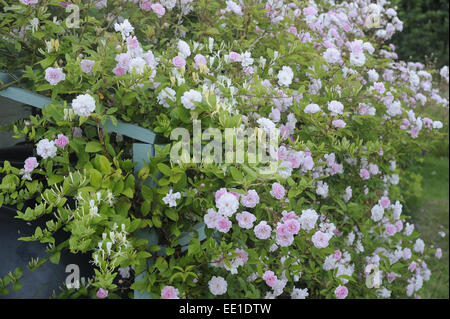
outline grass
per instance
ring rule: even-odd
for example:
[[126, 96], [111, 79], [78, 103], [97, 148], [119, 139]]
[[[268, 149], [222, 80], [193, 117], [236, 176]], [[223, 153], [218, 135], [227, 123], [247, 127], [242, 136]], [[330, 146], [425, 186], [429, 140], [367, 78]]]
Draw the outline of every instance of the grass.
[[[433, 258], [427, 262], [428, 266], [432, 272], [430, 280], [424, 283], [424, 297], [433, 299], [442, 298], [449, 299], [449, 161], [448, 157], [438, 157], [428, 154], [422, 164], [414, 167], [414, 171], [422, 175], [422, 191], [421, 196], [414, 207], [411, 208], [412, 217], [417, 228], [426, 244], [431, 244], [442, 249], [443, 255], [440, 260]], [[441, 231], [445, 233], [444, 238], [439, 235]]]

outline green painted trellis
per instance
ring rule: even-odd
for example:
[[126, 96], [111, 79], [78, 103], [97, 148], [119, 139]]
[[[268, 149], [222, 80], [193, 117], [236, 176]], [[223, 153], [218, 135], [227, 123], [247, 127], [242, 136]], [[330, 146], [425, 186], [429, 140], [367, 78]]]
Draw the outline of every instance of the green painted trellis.
[[[106, 131], [120, 134], [131, 138], [139, 142], [133, 143], [133, 162], [138, 163], [134, 168], [135, 176], [140, 171], [149, 157], [154, 157], [156, 153], [155, 146], [157, 135], [152, 131], [133, 124], [118, 121], [117, 125], [114, 125], [112, 121], [108, 119], [103, 127]], [[12, 86], [10, 86], [4, 90], [0, 91], [1, 96], [20, 103], [42, 109], [52, 102], [50, 98], [37, 94], [28, 90]], [[137, 234], [138, 237], [148, 239], [148, 246], [157, 245], [159, 241], [158, 233], [153, 229], [150, 231], [139, 231]], [[193, 233], [183, 233], [179, 241], [183, 251], [186, 250]], [[204, 223], [200, 222], [192, 228], [197, 231], [199, 240], [203, 240], [207, 237], [204, 232]], [[151, 299], [151, 293], [134, 290], [134, 299]], [[14, 80], [12, 75], [6, 73], [0, 72], [0, 83], [5, 84], [9, 83]], [[149, 178], [145, 183], [148, 187], [155, 187], [156, 183]], [[162, 245], [159, 255], [163, 255], [166, 247]], [[136, 276], [136, 281], [142, 280], [143, 274]], [[148, 259], [148, 267], [154, 262], [153, 258]]]

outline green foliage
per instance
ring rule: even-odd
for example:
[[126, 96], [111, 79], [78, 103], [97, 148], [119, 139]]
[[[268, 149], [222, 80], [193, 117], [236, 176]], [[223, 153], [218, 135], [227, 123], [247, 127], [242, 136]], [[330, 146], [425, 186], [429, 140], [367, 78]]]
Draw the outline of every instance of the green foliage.
[[9, 272], [5, 277], [1, 278], [0, 279], [0, 296], [4, 296], [8, 295], [11, 291], [12, 290], [14, 292], [18, 292], [21, 288], [22, 290], [22, 284], [19, 280], [22, 278], [23, 270], [20, 268], [16, 268], [13, 272]]
[[[160, 17], [130, 1], [108, 1], [107, 8], [100, 8], [87, 1], [79, 1], [82, 28], [70, 29], [65, 21], [53, 21], [51, 17], [64, 14], [60, 2], [51, 0], [32, 7], [5, 0], [1, 17], [0, 68], [12, 71], [24, 69], [20, 84], [55, 100], [38, 114], [13, 125], [14, 135], [36, 145], [43, 142], [47, 149], [38, 148], [39, 162], [30, 172], [6, 162], [1, 168], [0, 204], [17, 205], [17, 218], [27, 221], [50, 217], [48, 222], [22, 241], [38, 241], [47, 245], [48, 259], [32, 262], [32, 270], [46, 262], [59, 263], [62, 250], [91, 254], [95, 275], [85, 288], [63, 290], [60, 298], [94, 297], [96, 289], [108, 290], [110, 298], [117, 298], [122, 290], [141, 290], [158, 298], [166, 286], [174, 286], [182, 298], [216, 298], [216, 291], [207, 288], [215, 276], [228, 284], [219, 295], [231, 298], [287, 297], [300, 288], [307, 288], [310, 298], [334, 298], [336, 288], [342, 284], [349, 288], [351, 298], [378, 298], [381, 292], [365, 285], [365, 266], [376, 264], [384, 274], [398, 272], [402, 277], [384, 285], [394, 297], [421, 295], [420, 287], [410, 292], [408, 280], [419, 280], [408, 269], [410, 262], [427, 260], [437, 250], [433, 247], [416, 248], [420, 234], [412, 231], [409, 217], [400, 210], [408, 194], [420, 194], [420, 177], [406, 170], [433, 140], [445, 137], [439, 121], [422, 122], [422, 110], [417, 109], [417, 93], [425, 94], [429, 105], [440, 108], [446, 102], [414, 82], [428, 84], [433, 72], [424, 71], [419, 75], [404, 62], [393, 63], [391, 50], [360, 18], [368, 8], [362, 8], [352, 17], [326, 32], [308, 22], [306, 1], [293, 1], [304, 14], [300, 19], [293, 7], [271, 8], [258, 1], [246, 1], [242, 13], [225, 10], [225, 1], [194, 1], [191, 7], [173, 8]], [[226, 129], [248, 128], [255, 139], [265, 131], [279, 130], [283, 136], [275, 141], [284, 147], [272, 165], [276, 169], [270, 174], [264, 174], [265, 163], [250, 161], [249, 141], [241, 143], [248, 147], [241, 162], [233, 155], [230, 161], [175, 161], [171, 157], [176, 142], [169, 139], [177, 127], [198, 140], [194, 120], [219, 131], [221, 150], [226, 144]], [[103, 126], [109, 120], [115, 123], [120, 120], [155, 130], [164, 146], [155, 145], [155, 153], [134, 176], [135, 163], [131, 160], [133, 139], [109, 133]], [[282, 227], [290, 219], [299, 220], [310, 212], [317, 214], [312, 226], [305, 222], [285, 237]], [[137, 39], [124, 37], [115, 23], [118, 16], [131, 22]], [[45, 74], [49, 67], [60, 68], [66, 77], [53, 85]], [[349, 10], [348, 6], [318, 1], [318, 12]], [[262, 276], [272, 270], [284, 289], [273, 289]], [[255, 220], [250, 227], [243, 227], [236, 217], [245, 211], [252, 214]], [[325, 53], [325, 47], [338, 45], [340, 61], [332, 61]], [[369, 69], [378, 74], [385, 89], [381, 92], [368, 76]], [[121, 287], [119, 280], [124, 269], [134, 269], [134, 276]], [[364, 56], [364, 63], [357, 62], [347, 42], [357, 46]], [[373, 214], [384, 196], [390, 196], [379, 220]], [[399, 252], [399, 248], [411, 251], [411, 257], [391, 262]], [[67, 240], [57, 244], [53, 234], [62, 230], [68, 234]], [[186, 66], [174, 67], [173, 58], [184, 54]], [[266, 238], [256, 230], [256, 224], [271, 227]], [[91, 70], [84, 71], [81, 63], [87, 59], [95, 62]], [[245, 198], [253, 191], [258, 197], [254, 204], [245, 203]], [[326, 40], [326, 35], [337, 31], [342, 39]], [[62, 133], [69, 144], [55, 146]], [[343, 111], [332, 111], [331, 103], [342, 104]], [[313, 103], [321, 109], [315, 113], [305, 111]], [[38, 19], [37, 30], [30, 27], [30, 17]], [[200, 139], [200, 149], [206, 149], [209, 141]], [[17, 277], [1, 282], [3, 290]], [[230, 57], [231, 51], [241, 55], [235, 62]], [[394, 225], [396, 233], [388, 234], [386, 228]], [[341, 259], [328, 269], [325, 263]], [[338, 127], [336, 120], [345, 121], [345, 127]], [[198, 54], [205, 58], [206, 64], [198, 62]], [[402, 129], [403, 121], [408, 119], [408, 129]], [[194, 149], [192, 138], [186, 145]], [[230, 202], [219, 202], [222, 195]], [[218, 219], [208, 220], [207, 213]], [[281, 195], [273, 190], [283, 188]]]
[[429, 62], [438, 68], [449, 64], [449, 2], [445, 0], [395, 0], [391, 3], [398, 7], [398, 15], [404, 26], [403, 32], [397, 34], [393, 39], [393, 42], [396, 46], [400, 59], [416, 61], [424, 63]]

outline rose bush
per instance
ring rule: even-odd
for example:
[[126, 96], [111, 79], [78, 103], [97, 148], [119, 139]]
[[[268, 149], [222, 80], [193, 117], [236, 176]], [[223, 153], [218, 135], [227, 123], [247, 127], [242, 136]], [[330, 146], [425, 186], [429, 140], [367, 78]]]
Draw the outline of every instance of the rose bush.
[[[32, 236], [21, 239], [48, 243], [49, 260], [57, 263], [62, 249], [91, 254], [96, 276], [81, 292], [103, 298], [127, 289], [151, 292], [154, 298], [199, 298], [219, 296], [233, 298], [387, 298], [420, 297], [423, 281], [431, 277], [426, 260], [440, 256], [439, 249], [422, 241], [409, 217], [402, 212], [403, 194], [408, 190], [402, 180], [406, 161], [421, 154], [431, 139], [442, 134], [440, 120], [422, 117], [416, 110], [427, 103], [448, 107], [448, 103], [433, 86], [433, 81], [448, 81], [448, 68], [427, 71], [422, 64], [399, 61], [389, 39], [404, 26], [386, 0], [376, 5], [364, 0], [339, 3], [332, 1], [210, 1], [206, 0], [112, 1], [0, 0], [1, 68], [10, 72], [22, 70], [16, 81], [1, 86], [1, 90], [16, 83], [55, 100], [39, 114], [14, 126], [15, 134], [36, 144], [36, 152], [21, 169], [6, 163], [0, 169], [3, 176], [0, 188], [0, 204], [18, 205], [17, 217], [30, 222], [48, 214], [54, 217]], [[181, 127], [193, 131], [193, 120], [200, 120], [205, 128], [259, 128], [280, 133], [276, 174], [260, 174], [261, 163], [176, 163], [170, 160], [172, 130]], [[131, 139], [110, 134], [101, 127], [106, 120], [130, 122], [158, 133], [163, 144], [135, 178], [131, 158]], [[157, 230], [160, 236], [159, 244], [148, 247], [148, 241], [137, 236], [137, 230]], [[61, 228], [70, 235], [69, 240], [56, 244], [53, 234]], [[193, 226], [204, 221], [206, 240], [200, 240]], [[187, 249], [183, 249], [179, 239], [187, 233], [193, 233]], [[370, 284], [377, 266], [381, 273], [381, 286]], [[152, 189], [143, 183], [150, 177], [158, 185]], [[80, 295], [70, 288], [62, 296]], [[125, 280], [133, 275], [141, 275], [134, 283]]]

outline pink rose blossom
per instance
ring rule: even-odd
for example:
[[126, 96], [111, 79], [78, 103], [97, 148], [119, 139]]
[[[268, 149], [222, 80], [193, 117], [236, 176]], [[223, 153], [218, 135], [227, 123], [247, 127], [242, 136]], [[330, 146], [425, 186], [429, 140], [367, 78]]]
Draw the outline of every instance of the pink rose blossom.
[[412, 255], [412, 253], [410, 249], [409, 248], [405, 248], [403, 251], [403, 259], [406, 260], [410, 259]]
[[123, 75], [126, 74], [126, 70], [121, 67], [117, 67], [113, 69], [113, 73], [117, 76]]
[[238, 225], [242, 228], [247, 229], [249, 229], [253, 227], [253, 224], [256, 220], [256, 216], [246, 211], [241, 212], [243, 213], [238, 213], [236, 216], [236, 220], [238, 221]]
[[313, 7], [306, 7], [303, 11], [304, 14], [307, 15], [316, 15], [318, 11]]
[[227, 192], [226, 188], [223, 188], [219, 189], [217, 192], [216, 190], [215, 197], [216, 203], [220, 198], [221, 196], [227, 193]]
[[432, 127], [433, 121], [430, 119], [426, 117], [422, 119], [422, 121], [424, 125], [427, 129], [431, 129]]
[[128, 53], [121, 53], [117, 55], [115, 59], [118, 63], [117, 62], [117, 67], [119, 67], [125, 70], [125, 71], [129, 70], [131, 61], [132, 61], [132, 57], [130, 53], [126, 52]]
[[276, 243], [282, 247], [286, 247], [290, 246], [293, 242], [294, 240], [294, 236], [291, 234], [281, 234], [283, 235], [277, 234], [276, 239]]
[[239, 200], [239, 199], [241, 196], [241, 194], [234, 192], [228, 192], [233, 195]]
[[33, 170], [39, 166], [38, 162], [36, 158], [37, 157], [30, 157], [26, 159], [25, 162], [24, 166], [25, 172], [29, 173], [33, 171]]
[[178, 289], [177, 289], [172, 286], [166, 286], [162, 289], [161, 294], [161, 298], [164, 299], [179, 299], [178, 294], [179, 293]]
[[333, 254], [335, 260], [340, 260], [342, 256], [342, 254], [340, 250], [336, 250], [334, 254], [334, 256]]
[[244, 68], [243, 71], [245, 74], [253, 74], [254, 72], [254, 68], [250, 66], [248, 66]]
[[236, 253], [240, 254], [239, 255], [238, 257], [242, 260], [244, 264], [247, 263], [248, 259], [248, 254], [245, 250], [241, 249], [236, 249]]
[[151, 5], [151, 10], [152, 8], [153, 12], [157, 14], [160, 19], [165, 13], [165, 9], [160, 3], [156, 3]]
[[375, 82], [374, 85], [375, 90], [379, 93], [381, 94], [385, 92], [385, 88], [383, 83], [381, 82]]
[[320, 231], [317, 231], [312, 237], [312, 241], [315, 247], [318, 248], [324, 248], [328, 246], [328, 243], [330, 238], [328, 234]]
[[400, 220], [399, 220], [395, 223], [396, 231], [399, 232], [403, 229], [403, 222]]
[[177, 57], [174, 57], [172, 61], [174, 66], [180, 68], [185, 66], [186, 64], [186, 63], [185, 59], [180, 56], [175, 56]]
[[288, 139], [291, 133], [290, 134], [290, 130], [286, 125], [282, 125], [280, 129], [281, 136], [283, 140]]
[[287, 233], [295, 235], [296, 233], [297, 235], [300, 229], [300, 223], [295, 219], [290, 219], [284, 224], [286, 225], [286, 229]]
[[385, 227], [385, 231], [388, 236], [391, 236], [395, 234], [396, 232], [396, 228], [395, 226], [391, 224], [387, 224]]
[[370, 174], [368, 170], [364, 168], [360, 170], [360, 177], [364, 180], [366, 180], [370, 178]]
[[97, 292], [96, 296], [101, 299], [103, 299], [107, 297], [108, 295], [108, 290], [106, 290], [102, 288], [100, 288]]
[[401, 129], [405, 130], [409, 128], [410, 124], [409, 120], [405, 118], [403, 118], [401, 123], [400, 128]]
[[277, 280], [277, 276], [275, 275], [273, 271], [268, 270], [263, 274], [262, 279], [265, 280], [266, 284], [271, 287], [273, 287], [275, 284]]
[[274, 183], [272, 186], [272, 190], [270, 192], [271, 195], [275, 198], [279, 200], [281, 200], [285, 195], [285, 189], [282, 185], [278, 183]]
[[297, 28], [292, 26], [293, 27], [289, 27], [288, 32], [294, 35], [298, 34], [297, 33]]
[[408, 132], [411, 136], [413, 138], [417, 138], [418, 136], [419, 131], [418, 129], [414, 127], [415, 128], [413, 128]]
[[389, 272], [387, 275], [388, 279], [388, 283], [392, 283], [395, 279], [397, 277], [395, 273], [393, 272]]
[[334, 233], [335, 236], [340, 237], [343, 235], [343, 232], [338, 231], [340, 230], [335, 229], [333, 233]]
[[235, 52], [230, 52], [229, 56], [231, 60], [231, 61], [235, 62], [239, 62], [242, 58], [240, 54]]
[[408, 269], [409, 270], [412, 272], [416, 269], [418, 265], [417, 264], [417, 263], [413, 261], [409, 266]]
[[289, 154], [286, 148], [287, 147], [282, 146], [280, 147], [279, 148], [277, 153], [278, 157], [278, 160], [282, 160], [287, 159]]
[[283, 217], [282, 218], [282, 222], [286, 222], [291, 219], [299, 220], [298, 219], [298, 217], [294, 211], [290, 211], [290, 212], [283, 211], [282, 213]]
[[260, 199], [259, 196], [255, 190], [249, 190], [246, 195], [242, 195], [240, 199], [242, 205], [249, 208], [253, 208], [258, 204]]
[[379, 173], [379, 169], [377, 165], [375, 164], [370, 163], [369, 166], [369, 171], [371, 175], [377, 175]]
[[54, 68], [50, 67], [46, 69], [45, 74], [45, 79], [52, 85], [56, 85], [60, 82], [64, 80], [65, 80], [65, 74], [63, 73], [61, 68]]
[[276, 232], [278, 236], [288, 235], [289, 234], [286, 224], [281, 224], [279, 225], [278, 226]]
[[200, 67], [200, 65], [206, 65], [207, 63], [207, 61], [205, 57], [201, 54], [197, 54], [194, 58], [195, 63], [196, 67]]
[[64, 2], [60, 1], [59, 4], [63, 7], [65, 8], [71, 4], [71, 2], [69, 1]]
[[378, 155], [383, 156], [384, 152], [382, 147], [380, 147], [380, 152], [379, 150]]
[[390, 201], [388, 197], [385, 196], [381, 197], [381, 198], [379, 202], [383, 208], [388, 209], [390, 206]]
[[[312, 156], [306, 156], [304, 161], [303, 164], [303, 168], [307, 170], [312, 170], [312, 169], [314, 166], [314, 162]], [[306, 152], [305, 153], [306, 155]]]
[[21, 0], [22, 3], [26, 5], [35, 4], [39, 3], [38, 2], [38, 0]]
[[126, 39], [127, 45], [130, 50], [135, 50], [139, 48], [139, 42], [135, 36], [133, 37], [132, 38], [131, 36]]
[[55, 139], [55, 143], [58, 147], [63, 148], [69, 143], [69, 139], [64, 135], [62, 134], [58, 134], [58, 136], [56, 140]]
[[336, 173], [342, 172], [342, 165], [335, 163], [334, 165], [333, 163], [331, 170], [332, 168], [332, 173], [334, 174], [338, 174]]
[[335, 290], [335, 294], [338, 299], [345, 299], [347, 297], [348, 293], [348, 291], [347, 287], [343, 286], [338, 286]]
[[206, 215], [204, 217], [204, 221], [207, 227], [211, 229], [217, 228], [217, 222], [221, 216], [219, 213], [218, 213], [213, 209], [208, 209], [208, 211]]
[[230, 221], [225, 217], [220, 217], [217, 222], [217, 227], [218, 231], [225, 233], [226, 233], [231, 229], [232, 225], [231, 221]]
[[266, 221], [261, 221], [254, 229], [255, 236], [259, 239], [263, 239], [262, 240], [269, 238], [271, 234], [272, 229], [271, 228], [267, 223]]
[[334, 120], [332, 121], [332, 125], [337, 128], [343, 128], [347, 125], [346, 124], [343, 120], [337, 119], [339, 120]]
[[80, 64], [82, 71], [87, 74], [90, 74], [92, 70], [95, 63], [95, 61], [86, 59], [83, 59]]
[[300, 157], [294, 156], [290, 158], [289, 159], [289, 160], [291, 163], [292, 168], [295, 169], [299, 168], [301, 164], [301, 160]]
[[148, 12], [149, 11], [153, 8], [151, 8], [152, 2], [150, 1], [146, 0], [142, 2], [141, 1], [140, 8], [143, 10]]

